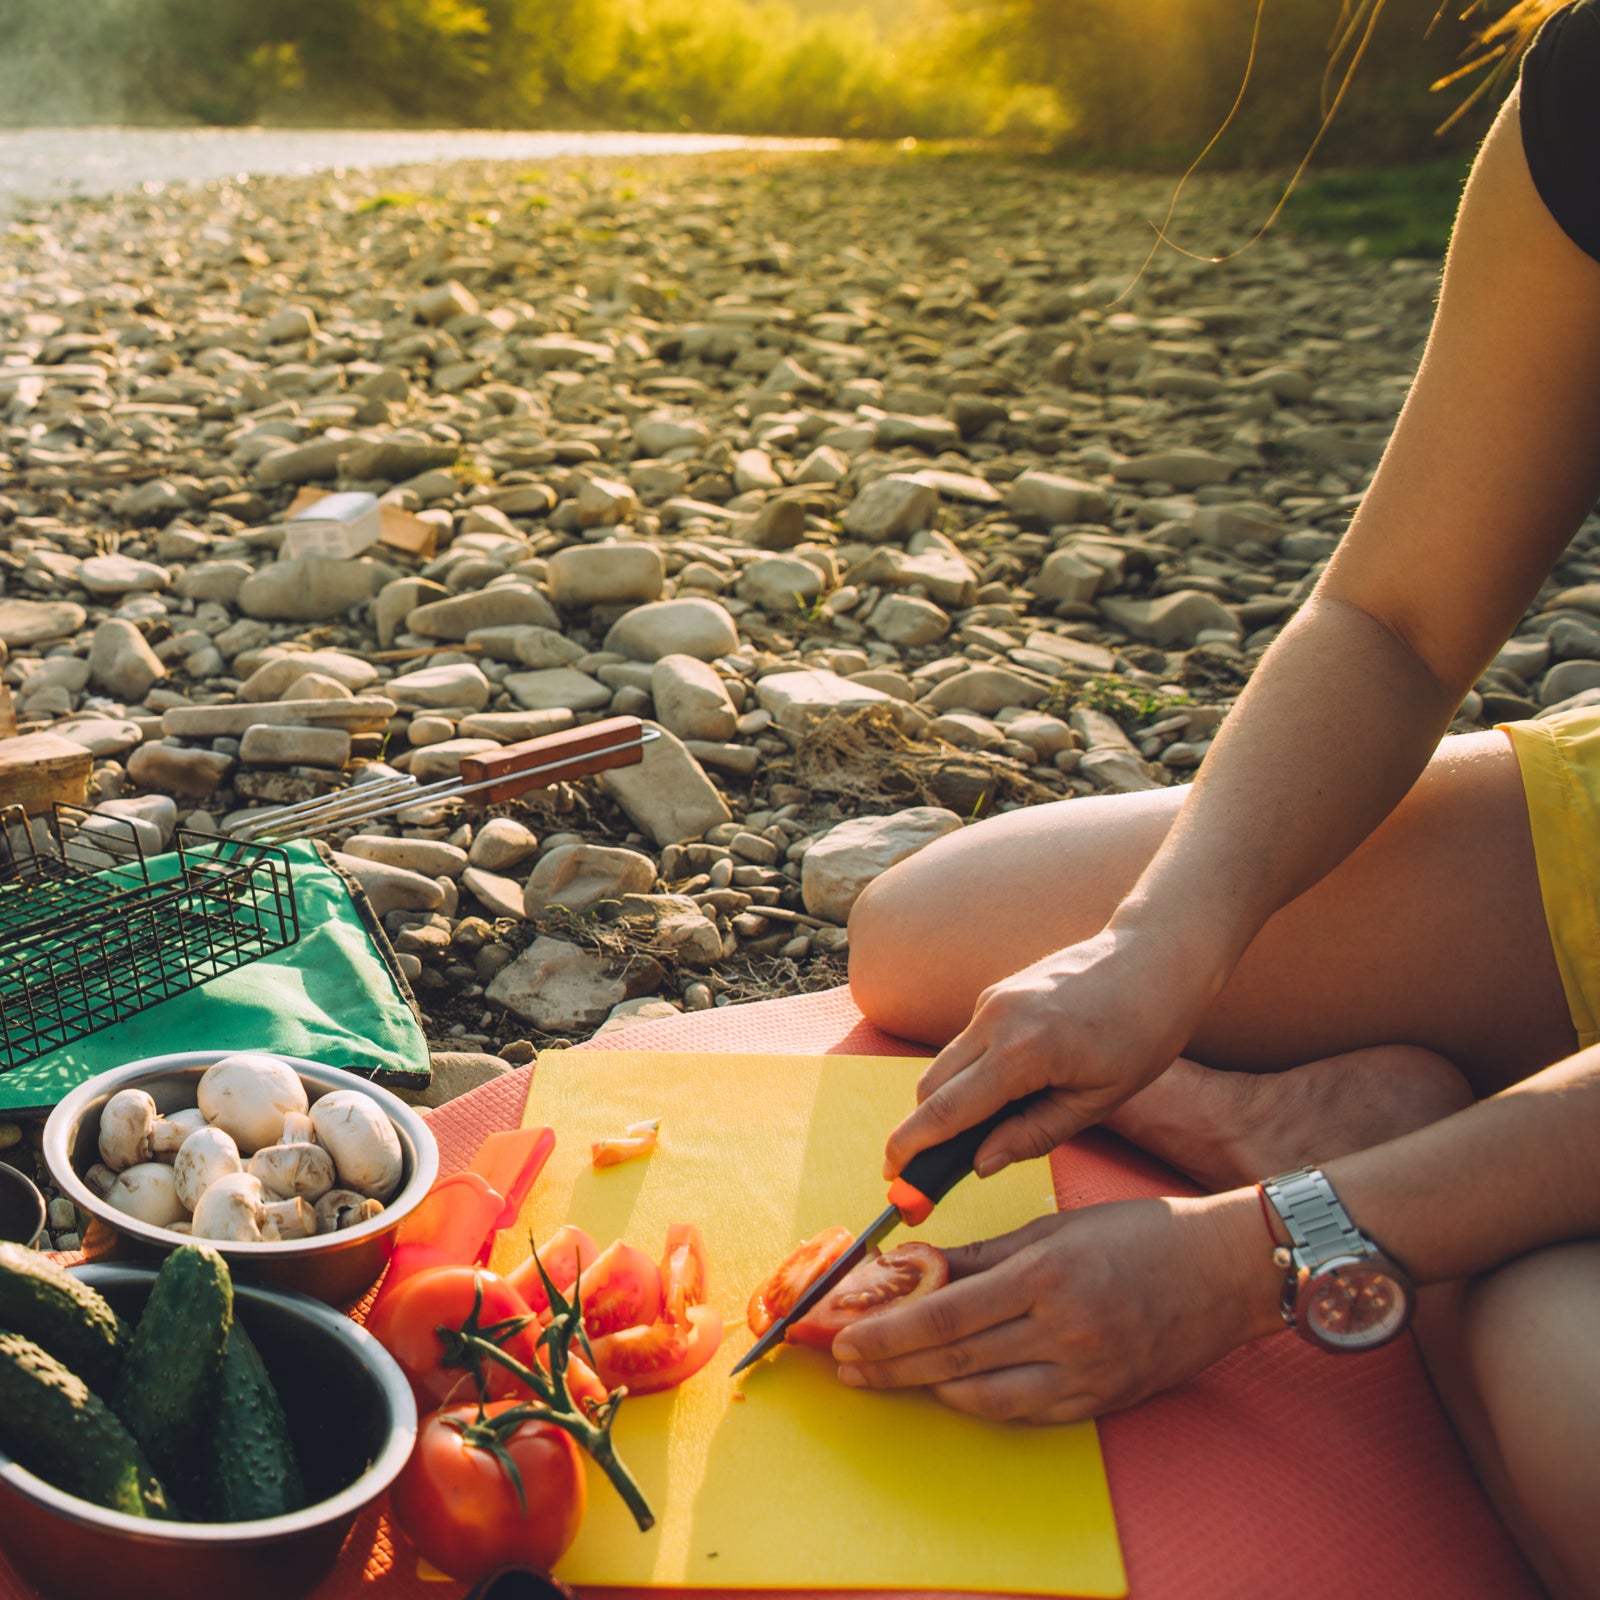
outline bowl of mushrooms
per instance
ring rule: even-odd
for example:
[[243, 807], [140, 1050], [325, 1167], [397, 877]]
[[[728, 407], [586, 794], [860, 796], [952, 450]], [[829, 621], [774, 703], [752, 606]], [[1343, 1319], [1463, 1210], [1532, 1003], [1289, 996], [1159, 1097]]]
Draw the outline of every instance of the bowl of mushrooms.
[[152, 1257], [166, 1254], [185, 1238], [205, 1239], [226, 1257], [232, 1271], [343, 1306], [362, 1297], [387, 1263], [399, 1225], [427, 1194], [439, 1171], [436, 1144], [423, 1119], [395, 1095], [354, 1074], [309, 1060], [259, 1051], [194, 1051], [146, 1058], [98, 1075], [69, 1093], [53, 1110], [44, 1126], [43, 1155], [54, 1183], [92, 1222], [83, 1239], [90, 1259]]

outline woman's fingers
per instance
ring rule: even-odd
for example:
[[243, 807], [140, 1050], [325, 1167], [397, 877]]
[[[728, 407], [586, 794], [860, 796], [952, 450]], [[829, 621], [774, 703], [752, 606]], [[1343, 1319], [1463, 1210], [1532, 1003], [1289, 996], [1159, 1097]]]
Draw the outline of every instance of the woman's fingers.
[[933, 1385], [933, 1391], [942, 1403], [955, 1410], [993, 1420], [1038, 1423], [1061, 1423], [1079, 1421], [1095, 1416], [1101, 1407], [1092, 1394], [1062, 1393], [1062, 1371], [1054, 1364], [1036, 1363], [990, 1371]]
[[1034, 1329], [1027, 1318], [1017, 1318], [946, 1344], [937, 1344], [884, 1360], [841, 1361], [838, 1377], [851, 1386], [879, 1389], [910, 1386], [931, 1386], [1028, 1362]]

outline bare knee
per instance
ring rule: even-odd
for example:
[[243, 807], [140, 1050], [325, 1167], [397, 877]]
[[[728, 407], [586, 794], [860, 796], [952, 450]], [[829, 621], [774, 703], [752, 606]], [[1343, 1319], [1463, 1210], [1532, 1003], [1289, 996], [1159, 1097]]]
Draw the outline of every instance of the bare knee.
[[852, 996], [863, 1015], [889, 1033], [942, 1045], [965, 1025], [966, 1015], [946, 1016], [930, 1003], [937, 988], [929, 984], [925, 961], [919, 959], [919, 930], [932, 910], [918, 888], [918, 875], [909, 870], [915, 858], [911, 858], [874, 879], [858, 897], [849, 915], [849, 980]]
[[1600, 1318], [1600, 1242], [1584, 1241], [1539, 1250], [1483, 1277], [1468, 1288], [1462, 1299], [1462, 1334], [1468, 1366], [1514, 1503], [1507, 1515], [1546, 1583], [1561, 1597], [1600, 1597], [1600, 1527], [1593, 1510], [1600, 1502], [1600, 1362], [1592, 1332]]

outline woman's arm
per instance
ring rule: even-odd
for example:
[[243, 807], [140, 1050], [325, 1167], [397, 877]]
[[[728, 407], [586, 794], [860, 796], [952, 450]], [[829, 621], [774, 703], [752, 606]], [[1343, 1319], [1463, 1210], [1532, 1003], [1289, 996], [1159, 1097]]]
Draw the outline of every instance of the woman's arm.
[[[1278, 1306], [1285, 1271], [1276, 1265], [1256, 1191], [1250, 1187], [1194, 1200], [1147, 1200], [1097, 1206], [1040, 1220], [1013, 1234], [951, 1252], [951, 1286], [861, 1321], [840, 1334], [833, 1347], [845, 1382], [870, 1387], [931, 1385], [948, 1405], [983, 1415], [1043, 1422], [1075, 1421], [1123, 1408], [1191, 1376], [1239, 1344], [1284, 1328]], [[1545, 1070], [1486, 1101], [1394, 1141], [1326, 1163], [1324, 1169], [1353, 1221], [1423, 1285], [1474, 1275], [1546, 1244], [1600, 1234], [1600, 1046]]]
[[1274, 644], [1226, 722], [1166, 842], [1101, 935], [1048, 957], [984, 992], [970, 1025], [933, 1062], [921, 1085], [922, 1103], [890, 1136], [886, 1167], [897, 1171], [914, 1153], [1034, 1090], [1048, 1095], [989, 1137], [978, 1170], [1044, 1152], [1149, 1082], [1176, 1055], [1266, 919], [1336, 865], [1383, 819], [1416, 779], [1466, 691], [1512, 629], [1600, 489], [1600, 266], [1563, 234], [1534, 189], [1522, 151], [1514, 96], [1486, 140], [1463, 199], [1426, 356], [1373, 484], [1315, 593]]

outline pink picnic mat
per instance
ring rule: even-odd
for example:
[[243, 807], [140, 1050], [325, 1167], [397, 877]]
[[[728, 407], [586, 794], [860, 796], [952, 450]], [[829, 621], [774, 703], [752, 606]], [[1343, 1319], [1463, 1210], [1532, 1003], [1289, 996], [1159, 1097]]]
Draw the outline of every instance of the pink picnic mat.
[[[1410, 1339], [1358, 1359], [1323, 1356], [1286, 1333], [1240, 1350], [1183, 1386], [1100, 1422], [1101, 1439], [1133, 1600], [1251, 1600], [1290, 1593], [1298, 1600], [1345, 1600], [1352, 1594], [1447, 1600], [1537, 1600], [1542, 1593], [1480, 1489], [1437, 1401]], [[843, 990], [693, 1014], [627, 1029], [577, 1048], [679, 1051], [876, 1055], [926, 1053], [872, 1027]], [[1057, 1202], [1063, 1209], [1129, 1197], [1195, 1192], [1186, 1180], [1108, 1137], [1089, 1134], [1051, 1157]], [[393, 1535], [380, 1505], [360, 1520], [317, 1600], [448, 1600], [460, 1586], [419, 1581], [409, 1549]], [[462, 1169], [487, 1133], [519, 1125], [529, 1089], [526, 1071], [516, 1071], [431, 1115], [444, 1174]], [[0, 1557], [0, 1600], [36, 1599]], [[605, 1590], [617, 1600], [646, 1591]], [[726, 1600], [734, 1591], [698, 1591]]]

